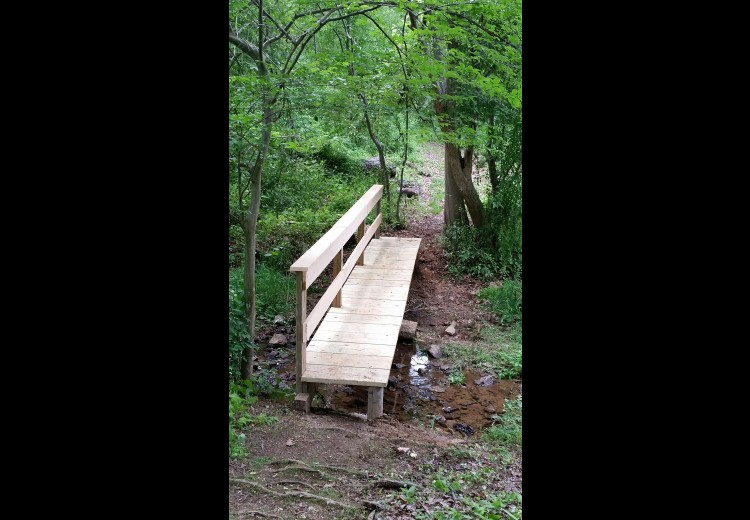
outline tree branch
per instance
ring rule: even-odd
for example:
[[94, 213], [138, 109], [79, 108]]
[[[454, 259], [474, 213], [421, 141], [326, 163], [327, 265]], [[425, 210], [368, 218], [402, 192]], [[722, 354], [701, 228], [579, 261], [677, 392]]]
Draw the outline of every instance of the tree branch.
[[242, 51], [250, 56], [256, 61], [260, 61], [261, 59], [260, 53], [258, 47], [240, 37], [234, 32], [230, 25], [229, 30], [229, 42], [235, 45]]

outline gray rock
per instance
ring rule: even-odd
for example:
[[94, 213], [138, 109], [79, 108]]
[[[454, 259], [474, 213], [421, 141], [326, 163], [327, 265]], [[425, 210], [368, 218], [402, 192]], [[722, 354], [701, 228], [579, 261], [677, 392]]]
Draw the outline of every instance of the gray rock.
[[268, 344], [270, 346], [282, 346], [287, 344], [287, 336], [284, 334], [280, 334], [276, 333], [278, 334], [274, 334]]
[[274, 317], [273, 325], [276, 326], [282, 326], [286, 325], [286, 321], [282, 315], [278, 315]]
[[440, 345], [434, 344], [430, 345], [429, 349], [427, 351], [428, 355], [436, 359], [440, 359], [442, 356], [442, 351]]
[[456, 330], [455, 327], [456, 323], [455, 322], [451, 322], [451, 323], [445, 330], [445, 332], [451, 336], [453, 336], [456, 334]]
[[482, 386], [490, 386], [494, 384], [495, 383], [494, 376], [492, 375], [485, 375], [476, 380], [475, 381], [475, 385]]
[[[380, 161], [378, 156], [373, 156], [364, 161], [363, 168], [367, 171], [369, 171], [380, 168]], [[386, 167], [391, 177], [394, 177], [396, 173], [396, 168], [393, 163], [386, 159]]]

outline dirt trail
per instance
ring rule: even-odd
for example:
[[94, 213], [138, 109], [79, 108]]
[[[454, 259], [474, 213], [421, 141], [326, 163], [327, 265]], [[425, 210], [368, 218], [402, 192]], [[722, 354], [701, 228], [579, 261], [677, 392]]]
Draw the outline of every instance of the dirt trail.
[[[430, 359], [420, 350], [450, 340], [474, 341], [478, 334], [480, 324], [494, 319], [479, 307], [475, 292], [483, 285], [470, 279], [454, 280], [447, 276], [447, 261], [439, 239], [443, 226], [443, 213], [410, 212], [411, 218], [406, 229], [389, 231], [384, 236], [421, 237], [422, 241], [404, 318], [418, 322], [416, 344], [399, 344], [391, 375], [394, 380], [384, 394], [384, 416], [372, 422], [366, 421], [366, 392], [363, 388], [320, 385], [322, 399], [309, 415], [290, 410], [290, 403], [262, 399], [250, 411], [279, 417], [278, 424], [252, 427], [245, 439], [246, 458], [229, 461], [229, 499], [230, 519], [261, 517], [279, 518], [401, 520], [459, 505], [455, 492], [437, 493], [429, 481], [439, 471], [453, 471], [457, 474], [484, 474], [476, 496], [504, 491], [521, 492], [521, 454], [499, 465], [497, 455], [473, 448], [473, 439], [454, 427], [460, 421], [477, 430], [489, 424], [493, 415], [501, 412], [505, 398], [521, 390], [515, 383], [505, 381], [486, 387], [472, 384], [482, 374], [467, 371], [465, 388], [448, 384], [446, 372], [450, 359]], [[413, 176], [420, 181], [420, 206], [428, 207], [431, 182], [442, 182], [443, 148], [435, 143], [423, 145], [424, 164], [420, 169], [426, 176]], [[272, 352], [268, 349], [259, 353], [260, 361], [276, 367], [285, 382], [294, 386], [294, 350]], [[398, 490], [414, 482], [417, 489], [431, 489], [431, 493], [413, 501], [405, 500]], [[442, 413], [448, 421], [430, 425], [427, 416]], [[450, 337], [444, 331], [454, 321], [457, 335]], [[461, 489], [468, 494], [473, 485], [469, 480]]]

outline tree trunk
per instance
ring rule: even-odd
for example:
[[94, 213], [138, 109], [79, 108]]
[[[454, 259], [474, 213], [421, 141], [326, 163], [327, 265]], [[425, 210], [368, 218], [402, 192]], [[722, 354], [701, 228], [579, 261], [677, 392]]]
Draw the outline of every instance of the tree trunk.
[[[387, 204], [390, 205], [390, 185], [389, 187], [390, 174], [387, 168], [383, 147], [379, 140], [374, 132], [368, 112], [368, 105], [365, 96], [362, 94], [358, 94], [363, 104], [364, 110], [364, 115], [367, 129], [371, 139], [376, 147], [381, 167], [382, 177], [382, 182], [384, 186], [384, 190], [386, 197]], [[350, 68], [353, 76], [353, 69], [350, 64]]]
[[449, 147], [448, 143], [444, 143], [444, 165], [445, 187], [444, 216], [444, 227], [447, 228], [456, 222], [467, 224], [468, 222], [464, 206], [464, 199], [459, 189], [454, 180], [454, 176], [451, 171], [451, 168], [458, 164], [460, 168], [460, 158], [450, 156], [458, 153], [458, 149], [454, 146]]
[[251, 345], [244, 350], [241, 370], [243, 379], [248, 379], [252, 373], [254, 348], [256, 308], [255, 271], [256, 261], [255, 257], [257, 230], [257, 223], [260, 205], [261, 185], [262, 170], [270, 143], [272, 116], [271, 103], [267, 96], [263, 98], [263, 127], [261, 133], [261, 147], [251, 172], [251, 202], [245, 218], [244, 234], [245, 238], [244, 261], [244, 293], [246, 308], [245, 314]]
[[495, 125], [495, 117], [494, 113], [491, 113], [488, 120], [488, 128], [487, 132], [488, 136], [488, 140], [485, 152], [487, 156], [488, 168], [489, 175], [492, 193], [493, 197], [497, 194], [498, 186], [497, 162], [495, 149], [498, 144], [497, 133], [497, 129]]

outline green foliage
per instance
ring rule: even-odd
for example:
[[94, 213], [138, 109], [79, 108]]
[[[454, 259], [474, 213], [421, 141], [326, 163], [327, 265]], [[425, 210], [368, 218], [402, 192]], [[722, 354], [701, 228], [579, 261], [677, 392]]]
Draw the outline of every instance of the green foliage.
[[517, 447], [519, 450], [522, 446], [522, 396], [518, 395], [515, 400], [506, 399], [504, 407], [504, 414], [493, 416], [493, 422], [492, 426], [483, 430], [480, 439], [496, 447], [501, 447], [507, 449]]
[[278, 160], [268, 171], [264, 182], [266, 187], [261, 198], [261, 213], [258, 221], [257, 246], [260, 262], [265, 263], [281, 271], [287, 271], [290, 265], [321, 237], [376, 181], [376, 176], [360, 171], [345, 178], [328, 173], [322, 163], [300, 158], [293, 160]]
[[502, 274], [502, 268], [492, 247], [491, 236], [487, 234], [486, 229], [479, 229], [458, 224], [446, 228], [443, 238], [443, 242], [449, 261], [449, 266], [448, 270], [450, 274], [457, 277], [466, 274], [484, 281], [488, 281]]
[[244, 457], [246, 455], [246, 451], [244, 445], [245, 437], [245, 433], [238, 433], [230, 424], [229, 429], [229, 458], [236, 459]]
[[327, 142], [323, 146], [314, 156], [324, 164], [327, 169], [335, 173], [347, 175], [357, 173], [361, 168], [361, 163], [351, 158], [345, 153], [334, 146], [331, 142]]
[[459, 369], [454, 369], [450, 371], [448, 375], [448, 379], [450, 384], [459, 385], [465, 385], [465, 375], [462, 369], [458, 368]]
[[[268, 266], [261, 263], [256, 266], [256, 318], [271, 322], [276, 315], [292, 316], [295, 303], [295, 279]], [[244, 349], [252, 346], [252, 341], [247, 330], [247, 322], [245, 316], [245, 304], [243, 270], [239, 268], [231, 268], [229, 272], [229, 375], [230, 381], [236, 380], [240, 375], [241, 363]]]
[[245, 316], [245, 305], [243, 289], [242, 269], [230, 269], [229, 275], [229, 381], [237, 379], [240, 375], [241, 362], [244, 349], [250, 347], [252, 343], [247, 330], [247, 324]]
[[280, 388], [280, 377], [276, 374], [265, 371], [261, 371], [252, 375], [250, 379], [237, 381], [230, 383], [228, 412], [229, 416], [229, 457], [234, 458], [240, 458], [245, 456], [246, 452], [244, 447], [245, 435], [242, 430], [252, 426], [272, 425], [278, 422], [278, 417], [270, 416], [262, 412], [256, 415], [251, 414], [250, 407], [258, 401], [259, 396], [276, 397], [287, 397], [293, 394], [291, 390]]
[[469, 343], [459, 342], [450, 342], [443, 345], [443, 353], [450, 358], [453, 368], [448, 377], [450, 382], [452, 375], [460, 371], [463, 376], [463, 369], [469, 369], [493, 373], [500, 379], [511, 379], [521, 377], [522, 373], [522, 321], [515, 321], [508, 328], [497, 326], [486, 326], [482, 328], [479, 341]]
[[522, 271], [522, 214], [521, 191], [521, 176], [518, 174], [499, 181], [499, 188], [496, 194], [490, 197], [487, 206], [488, 225], [491, 235], [491, 242], [496, 262], [503, 274], [520, 279]]
[[522, 312], [522, 282], [514, 280], [504, 280], [498, 285], [494, 285], [481, 289], [478, 293], [478, 297], [485, 302], [488, 308], [497, 315], [501, 322], [507, 324], [521, 318]]
[[262, 320], [271, 322], [275, 316], [280, 314], [287, 317], [293, 315], [296, 295], [295, 291], [296, 280], [287, 273], [283, 273], [261, 262], [256, 269], [256, 291], [257, 317]]
[[416, 487], [413, 485], [407, 488], [405, 487], [401, 488], [401, 499], [405, 502], [411, 504], [415, 503], [416, 497], [415, 499], [416, 491]]

